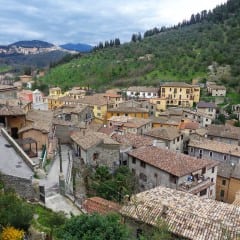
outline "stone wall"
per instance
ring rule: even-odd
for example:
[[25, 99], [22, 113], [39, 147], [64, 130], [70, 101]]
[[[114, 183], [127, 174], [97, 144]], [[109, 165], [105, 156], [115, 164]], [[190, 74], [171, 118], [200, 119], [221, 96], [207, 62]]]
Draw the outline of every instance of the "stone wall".
[[38, 195], [38, 184], [35, 185], [35, 188], [33, 182], [32, 184], [32, 179], [27, 179], [14, 176], [7, 175], [5, 174], [1, 174], [1, 179], [4, 183], [4, 187], [7, 189], [13, 189], [17, 194], [26, 199], [32, 200], [33, 199], [38, 200], [39, 196]]

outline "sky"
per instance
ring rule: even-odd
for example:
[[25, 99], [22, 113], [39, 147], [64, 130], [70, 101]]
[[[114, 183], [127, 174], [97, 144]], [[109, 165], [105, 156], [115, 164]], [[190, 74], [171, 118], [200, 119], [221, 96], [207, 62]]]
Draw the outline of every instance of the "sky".
[[204, 10], [209, 10], [222, 3], [226, 2], [226, 0], [94, 0], [5, 0], [0, 0], [0, 45], [5, 45], [22, 40], [43, 40], [57, 45], [67, 43], [85, 43], [95, 45], [102, 41], [108, 40], [116, 38], [120, 38], [121, 42], [126, 42], [130, 41], [132, 34], [140, 32], [143, 34], [145, 31], [155, 27], [167, 26], [171, 26], [180, 22], [185, 19], [190, 19], [191, 13], [195, 14]]

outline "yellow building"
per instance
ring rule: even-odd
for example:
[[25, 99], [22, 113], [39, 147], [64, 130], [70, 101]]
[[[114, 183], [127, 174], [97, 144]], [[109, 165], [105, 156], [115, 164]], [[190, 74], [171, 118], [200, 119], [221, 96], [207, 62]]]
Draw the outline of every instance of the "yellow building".
[[95, 94], [90, 96], [86, 96], [83, 98], [76, 99], [69, 97], [64, 97], [60, 98], [60, 105], [74, 105], [83, 104], [92, 107], [95, 119], [97, 122], [102, 123], [106, 122], [106, 116], [108, 105], [108, 98], [107, 100], [104, 96], [104, 94]]
[[119, 107], [117, 108], [112, 108], [107, 110], [107, 119], [111, 118], [113, 116], [126, 116], [140, 118], [145, 118], [143, 119], [149, 118], [149, 112], [148, 110], [143, 108], [129, 107]]
[[57, 108], [61, 106], [62, 104], [61, 100], [59, 99], [64, 96], [66, 95], [64, 93], [63, 95], [60, 87], [53, 87], [55, 88], [50, 88], [49, 91], [49, 96], [45, 97], [47, 98], [48, 106], [48, 110], [52, 110]]
[[225, 164], [221, 164], [218, 169], [217, 181], [216, 188], [216, 198], [217, 200], [229, 203], [233, 203], [237, 192], [240, 191], [240, 164], [234, 165]]
[[49, 91], [49, 96], [55, 96], [59, 97], [62, 96], [62, 92], [60, 87], [52, 87], [54, 88], [50, 88]]
[[167, 100], [164, 98], [152, 98], [148, 100], [150, 101], [149, 102], [155, 105], [156, 107], [155, 117], [158, 117], [161, 113], [162, 112], [166, 110], [167, 108]]
[[183, 82], [171, 82], [167, 83], [162, 83], [160, 87], [160, 98], [165, 98], [166, 100], [166, 106], [171, 106], [192, 107], [194, 103], [198, 103], [200, 98], [200, 87], [195, 85], [191, 85]]

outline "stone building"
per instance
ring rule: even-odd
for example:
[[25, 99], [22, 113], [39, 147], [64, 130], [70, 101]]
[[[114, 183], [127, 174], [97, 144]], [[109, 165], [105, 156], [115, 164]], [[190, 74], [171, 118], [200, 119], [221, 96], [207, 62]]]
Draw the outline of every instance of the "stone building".
[[195, 194], [204, 198], [210, 198], [215, 199], [215, 192], [218, 162], [212, 160], [200, 159], [200, 160], [181, 153], [177, 153], [164, 149], [153, 146], [145, 146], [128, 152], [129, 157], [128, 161], [128, 165], [131, 171], [138, 177], [139, 181], [140, 190], [150, 189], [159, 185], [176, 189]]
[[86, 165], [94, 167], [105, 165], [112, 169], [119, 165], [119, 161], [120, 147], [119, 143], [111, 139], [108, 135], [99, 132], [87, 131], [83, 130], [78, 132], [74, 132], [71, 136], [73, 149], [74, 149], [76, 157], [76, 161], [78, 161], [80, 167], [80, 162], [82, 162]]
[[159, 128], [155, 128], [144, 134], [145, 135], [151, 138], [157, 140], [154, 142], [161, 142], [161, 146], [168, 149], [176, 151], [182, 152], [183, 148], [183, 134], [176, 128], [165, 127], [161, 127]]
[[217, 141], [210, 140], [202, 138], [201, 140], [191, 139], [188, 145], [188, 153], [190, 156], [194, 156], [198, 158], [212, 159], [223, 163], [232, 164], [238, 164], [240, 161], [240, 147], [235, 145], [225, 143]]

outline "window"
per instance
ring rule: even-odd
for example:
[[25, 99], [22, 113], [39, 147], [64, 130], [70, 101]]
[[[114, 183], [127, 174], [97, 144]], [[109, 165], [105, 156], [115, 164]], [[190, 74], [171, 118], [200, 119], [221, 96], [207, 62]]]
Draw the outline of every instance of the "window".
[[222, 185], [226, 186], [224, 185], [226, 185], [226, 180], [224, 178], [222, 181]]
[[211, 178], [211, 182], [214, 182], [214, 180], [215, 179]]
[[98, 105], [97, 110], [101, 110], [101, 106], [100, 108]]
[[179, 142], [179, 137], [177, 137], [177, 142]]
[[174, 175], [170, 175], [170, 182], [176, 184], [177, 183], [177, 179]]
[[157, 104], [160, 104], [160, 101], [157, 101]]
[[147, 176], [145, 174], [141, 173], [140, 172], [139, 177], [142, 181], [147, 182]]
[[215, 169], [215, 167], [212, 167], [212, 173], [214, 173]]
[[136, 171], [133, 167], [132, 170], [133, 175], [137, 174], [136, 173]]
[[224, 160], [227, 160], [227, 156], [225, 154], [223, 157]]
[[224, 197], [224, 190], [221, 190], [220, 193], [220, 197]]
[[210, 190], [210, 196], [212, 196], [213, 192], [213, 190]]
[[209, 155], [211, 158], [212, 156], [212, 152], [210, 150]]
[[191, 147], [190, 150], [192, 153], [194, 150], [194, 148]]
[[207, 194], [207, 189], [203, 189], [205, 190], [200, 191], [200, 196], [203, 196]]
[[99, 156], [99, 153], [94, 153], [93, 156], [93, 160], [97, 160]]
[[141, 160], [140, 165], [141, 167], [145, 168], [146, 167], [146, 163], [142, 161]]
[[157, 178], [158, 176], [158, 174], [156, 173], [154, 173], [154, 177]]
[[133, 157], [132, 160], [132, 164], [136, 164], [136, 158]]
[[206, 173], [206, 167], [205, 167], [203, 168], [202, 169], [202, 175]]
[[97, 113], [97, 116], [101, 116], [101, 113]]

